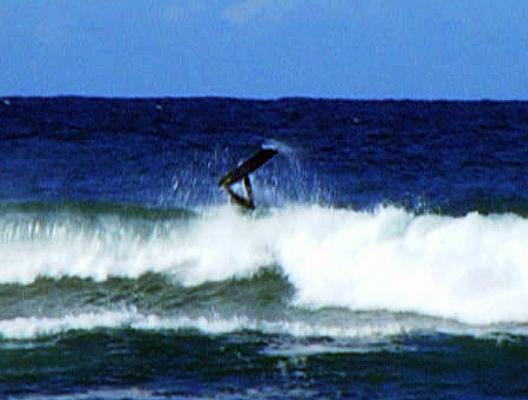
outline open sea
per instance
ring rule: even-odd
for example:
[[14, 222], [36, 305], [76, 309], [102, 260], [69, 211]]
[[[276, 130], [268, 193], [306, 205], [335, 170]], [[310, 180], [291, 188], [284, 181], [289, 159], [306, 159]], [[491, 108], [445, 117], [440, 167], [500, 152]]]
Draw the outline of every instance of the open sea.
[[[441, 399], [520, 399], [528, 397], [528, 106], [527, 102], [357, 101], [291, 98], [265, 101], [213, 98], [114, 99], [69, 97], [45, 98], [0, 98], [0, 399], [36, 399], [336, 399], [340, 398]], [[280, 153], [252, 175], [257, 211], [244, 212], [231, 205], [217, 185], [219, 177], [264, 145], [276, 147]]]

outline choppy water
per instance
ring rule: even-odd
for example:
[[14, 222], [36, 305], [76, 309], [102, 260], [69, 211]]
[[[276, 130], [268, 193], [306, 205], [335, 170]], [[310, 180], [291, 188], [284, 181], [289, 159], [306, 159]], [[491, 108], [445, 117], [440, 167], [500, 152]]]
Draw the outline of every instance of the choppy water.
[[[16, 399], [315, 398], [383, 397], [390, 398], [522, 398], [528, 394], [528, 224], [527, 215], [528, 103], [463, 102], [359, 102], [293, 99], [273, 101], [246, 101], [230, 99], [153, 99], [11, 98], [0, 103], [0, 397]], [[253, 176], [258, 211], [246, 214], [230, 205], [216, 185], [219, 176], [264, 143], [278, 147], [282, 152]]]

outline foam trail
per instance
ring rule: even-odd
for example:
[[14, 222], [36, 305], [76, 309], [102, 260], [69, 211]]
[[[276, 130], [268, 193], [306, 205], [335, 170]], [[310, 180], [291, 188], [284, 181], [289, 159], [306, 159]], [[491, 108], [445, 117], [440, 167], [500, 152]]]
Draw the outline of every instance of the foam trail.
[[258, 217], [241, 215], [229, 207], [211, 209], [199, 218], [144, 221], [105, 215], [91, 221], [81, 216], [56, 215], [45, 220], [33, 215], [3, 215], [0, 220], [0, 283], [16, 282], [28, 283], [40, 276], [77, 276], [103, 280], [111, 276], [136, 277], [148, 271], [166, 273], [185, 285], [196, 285], [204, 282], [251, 276], [263, 266], [278, 265], [296, 289], [295, 304], [316, 308], [329, 306], [346, 307], [352, 310], [371, 310], [408, 311], [477, 324], [504, 322], [528, 322], [528, 309], [521, 306], [528, 303], [528, 249], [526, 243], [528, 220], [511, 214], [484, 216], [474, 213], [458, 218], [434, 215], [418, 216], [389, 206], [373, 212], [360, 212], [314, 207], [285, 208]]
[[[218, 335], [250, 330], [267, 334], [286, 335], [298, 338], [328, 338], [352, 340], [359, 346], [356, 350], [361, 351], [373, 344], [382, 343], [395, 336], [445, 333], [451, 335], [469, 335], [479, 338], [497, 338], [499, 334], [528, 335], [527, 326], [474, 326], [438, 319], [426, 318], [409, 315], [403, 318], [373, 316], [366, 318], [355, 318], [351, 314], [346, 318], [330, 320], [322, 318], [316, 320], [299, 317], [292, 317], [280, 319], [261, 319], [240, 315], [225, 316], [214, 314], [195, 316], [162, 316], [155, 314], [143, 314], [133, 307], [119, 310], [103, 310], [66, 315], [58, 317], [22, 317], [0, 320], [0, 339], [9, 340], [29, 340], [52, 336], [76, 330], [113, 329], [132, 329], [146, 331], [175, 331], [193, 329], [209, 335]], [[313, 351], [313, 348], [305, 348], [301, 351]], [[333, 351], [325, 347], [321, 352]]]
[[439, 320], [408, 319], [399, 321], [394, 319], [382, 320], [369, 319], [365, 320], [351, 318], [329, 322], [324, 320], [314, 321], [293, 318], [273, 320], [257, 319], [242, 315], [228, 316], [213, 315], [164, 317], [154, 314], [143, 314], [133, 308], [118, 310], [106, 310], [53, 317], [22, 317], [0, 320], [0, 337], [5, 339], [24, 340], [51, 336], [74, 330], [115, 329], [123, 328], [149, 331], [194, 329], [207, 334], [223, 334], [246, 330], [257, 331], [268, 334], [280, 334], [298, 337], [329, 337], [378, 341], [391, 336], [426, 331], [434, 332], [443, 331], [459, 333], [475, 332], [463, 326], [454, 324], [448, 325]]
[[236, 316], [225, 318], [218, 316], [182, 317], [162, 317], [153, 314], [147, 315], [139, 313], [134, 309], [129, 310], [92, 312], [60, 317], [28, 317], [0, 320], [0, 334], [3, 338], [21, 340], [54, 335], [73, 330], [88, 330], [104, 328], [131, 328], [141, 330], [169, 330], [196, 329], [207, 334], [221, 334], [244, 330], [251, 330], [277, 334], [287, 334], [297, 336], [367, 337], [392, 335], [402, 333], [402, 328], [396, 324], [377, 324], [357, 326], [352, 325], [348, 326], [344, 325], [324, 326], [298, 321], [270, 321], [253, 319], [243, 316]]

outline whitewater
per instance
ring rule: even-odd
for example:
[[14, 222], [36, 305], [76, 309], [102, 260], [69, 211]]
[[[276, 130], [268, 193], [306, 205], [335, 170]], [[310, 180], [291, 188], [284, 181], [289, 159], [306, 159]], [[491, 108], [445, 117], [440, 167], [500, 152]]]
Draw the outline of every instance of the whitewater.
[[277, 269], [293, 287], [291, 306], [315, 310], [338, 306], [353, 311], [384, 311], [416, 314], [454, 320], [473, 325], [528, 322], [528, 310], [522, 305], [528, 302], [528, 249], [525, 238], [528, 233], [528, 220], [516, 214], [498, 214], [482, 215], [475, 212], [460, 217], [432, 214], [417, 214], [392, 206], [383, 206], [370, 211], [359, 211], [310, 205], [296, 205], [282, 208], [264, 210], [254, 215], [241, 213], [231, 206], [213, 207], [181, 215], [133, 216], [121, 213], [91, 213], [61, 209], [36, 212], [15, 210], [4, 211], [0, 217], [0, 283], [27, 285], [42, 277], [57, 280], [66, 277], [88, 278], [99, 282], [114, 277], [137, 278], [147, 273], [163, 274], [176, 284], [191, 288], [205, 283], [250, 278], [265, 268]]

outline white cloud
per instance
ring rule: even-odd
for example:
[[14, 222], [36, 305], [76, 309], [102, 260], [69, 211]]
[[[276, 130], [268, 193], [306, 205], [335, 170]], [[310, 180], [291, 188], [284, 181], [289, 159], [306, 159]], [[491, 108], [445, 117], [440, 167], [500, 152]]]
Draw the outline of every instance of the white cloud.
[[224, 13], [224, 17], [230, 22], [236, 24], [244, 24], [253, 19], [261, 14], [266, 6], [265, 0], [244, 0], [228, 7]]
[[200, 16], [219, 16], [228, 23], [238, 26], [245, 26], [253, 23], [266, 22], [278, 22], [291, 17], [295, 14], [302, 16], [306, 10], [309, 14], [326, 19], [360, 18], [366, 16], [371, 17], [385, 13], [391, 2], [387, 0], [228, 0], [174, 0], [164, 10], [164, 19], [169, 22], [179, 23], [188, 19], [195, 19]]
[[260, 19], [277, 21], [281, 19], [298, 5], [303, 4], [298, 0], [240, 0], [226, 8], [223, 13], [223, 17], [228, 21], [236, 25], [243, 25]]
[[202, 13], [206, 12], [207, 8], [204, 2], [197, 0], [189, 0], [185, 1], [175, 1], [167, 7], [164, 10], [163, 18], [170, 23], [179, 23], [189, 18], [194, 17]]

